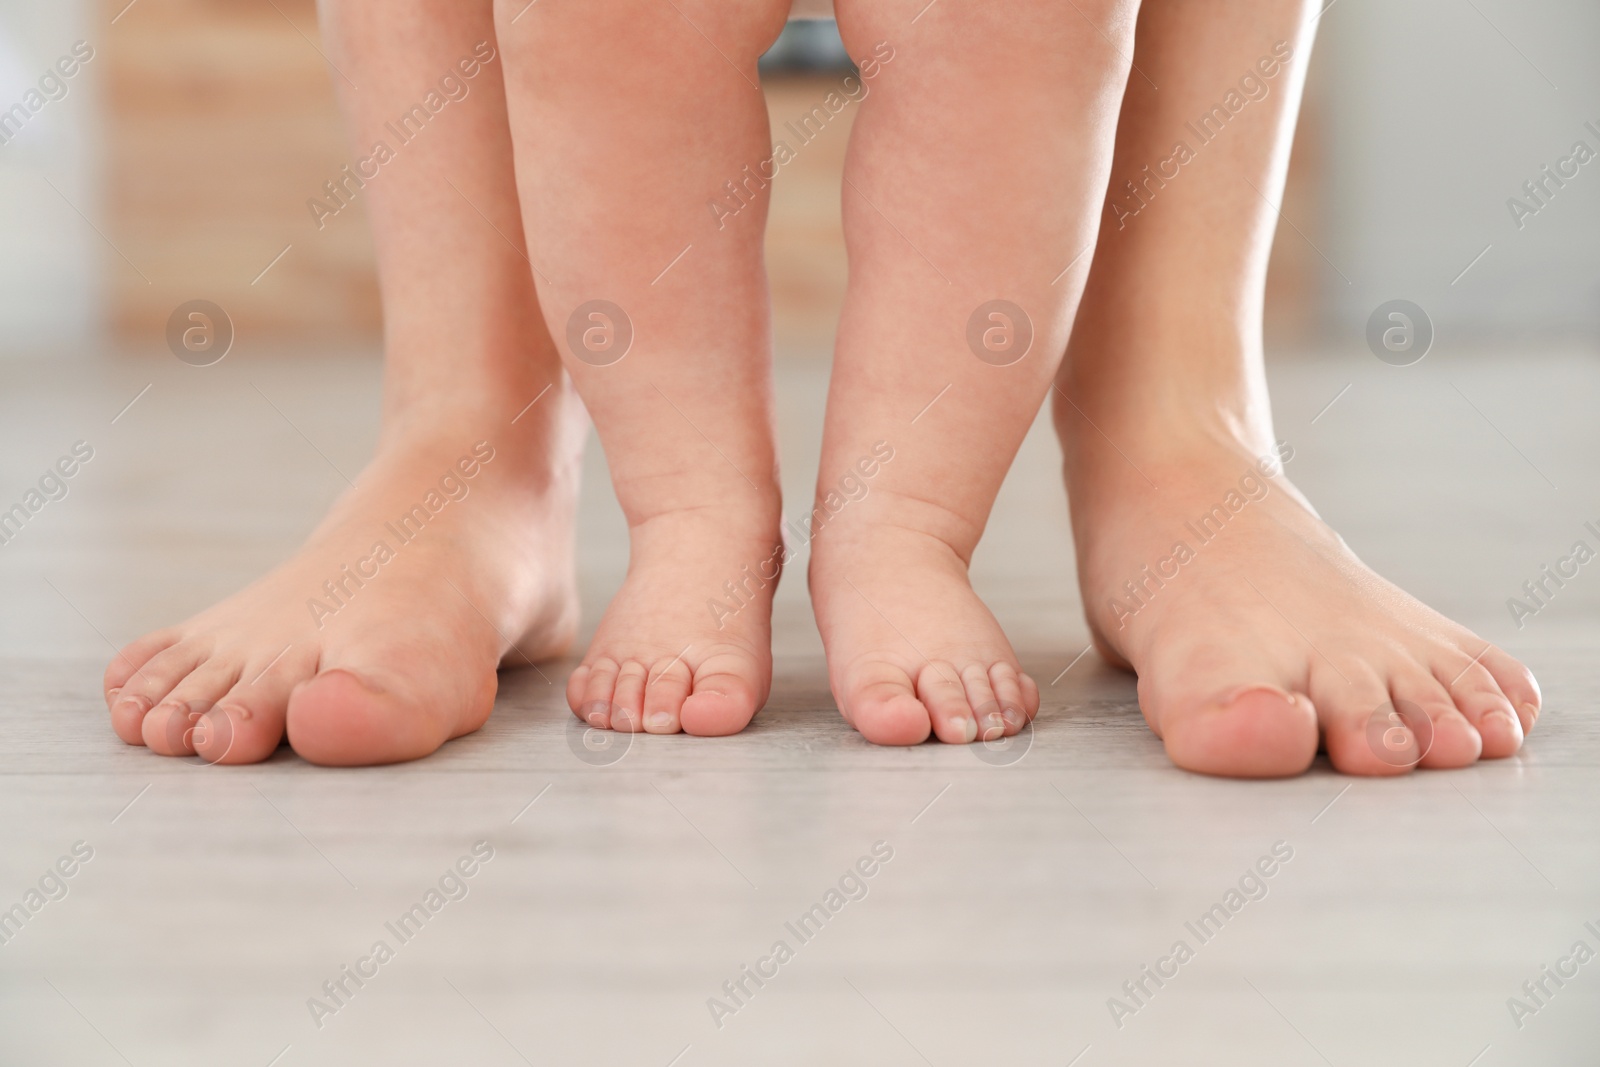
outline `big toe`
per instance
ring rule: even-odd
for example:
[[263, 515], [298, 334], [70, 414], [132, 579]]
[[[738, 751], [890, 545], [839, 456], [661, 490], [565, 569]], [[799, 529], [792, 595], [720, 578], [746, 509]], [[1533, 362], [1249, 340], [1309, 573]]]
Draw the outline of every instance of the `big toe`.
[[[407, 761], [428, 755], [457, 733], [453, 728], [457, 718], [431, 700], [403, 695], [347, 668], [327, 669], [294, 689], [287, 708], [287, 737], [297, 753], [311, 763], [334, 766], [374, 765]], [[490, 685], [487, 703], [492, 706], [494, 687]], [[477, 720], [487, 718], [487, 706]]]
[[1252, 685], [1211, 700], [1197, 702], [1161, 719], [1163, 738], [1168, 755], [1177, 766], [1200, 773], [1232, 777], [1264, 778], [1293, 776], [1304, 772], [1314, 760], [1318, 744], [1318, 720], [1309, 698], [1268, 685]]
[[926, 705], [918, 699], [912, 678], [902, 670], [887, 663], [853, 672], [837, 690], [843, 713], [865, 740], [877, 745], [906, 746], [920, 744], [932, 733], [932, 718]]
[[713, 661], [703, 665], [694, 674], [692, 689], [683, 701], [679, 714], [682, 731], [697, 736], [725, 736], [740, 732], [748, 725], [765, 700], [764, 687], [760, 685], [755, 663]]

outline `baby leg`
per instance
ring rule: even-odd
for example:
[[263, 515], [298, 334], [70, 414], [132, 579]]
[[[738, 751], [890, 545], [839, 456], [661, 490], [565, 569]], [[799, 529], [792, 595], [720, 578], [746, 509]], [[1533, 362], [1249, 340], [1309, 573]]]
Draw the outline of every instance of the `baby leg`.
[[1369, 571], [1287, 480], [1282, 466], [1305, 428], [1274, 436], [1263, 369], [1261, 327], [1265, 273], [1318, 4], [1295, 0], [1247, 0], [1223, 5], [1147, 0], [1139, 17], [1135, 62], [1151, 81], [1133, 77], [1124, 103], [1104, 224], [1053, 412], [1064, 448], [1084, 604], [1101, 654], [1138, 672], [1140, 707], [1175, 763], [1192, 770], [1234, 776], [1289, 775], [1306, 769], [1322, 741], [1335, 768], [1352, 774], [1393, 774], [1417, 765], [1448, 768], [1515, 752], [1539, 712], [1539, 690], [1525, 666]]
[[1132, 38], [1133, 3], [1122, 0], [1048, 4], [1004, 0], [926, 5], [926, 0], [838, 0], [841, 33], [870, 90], [854, 126], [843, 190], [850, 277], [836, 350], [815, 510], [810, 582], [835, 698], [845, 716], [866, 739], [883, 744], [917, 744], [930, 734], [957, 743], [1014, 733], [1038, 710], [1038, 687], [1022, 671], [1001, 627], [970, 587], [966, 572], [999, 486], [1057, 371], [1081, 291], [1103, 197]]
[[723, 735], [741, 730], [765, 700], [770, 683], [770, 605], [781, 557], [767, 294], [761, 249], [772, 151], [756, 63], [784, 25], [788, 0], [754, 2], [589, 0], [573, 5], [504, 0], [497, 8], [526, 234], [534, 248], [541, 307], [600, 437], [630, 532], [630, 570], [566, 690], [572, 710], [594, 727]]

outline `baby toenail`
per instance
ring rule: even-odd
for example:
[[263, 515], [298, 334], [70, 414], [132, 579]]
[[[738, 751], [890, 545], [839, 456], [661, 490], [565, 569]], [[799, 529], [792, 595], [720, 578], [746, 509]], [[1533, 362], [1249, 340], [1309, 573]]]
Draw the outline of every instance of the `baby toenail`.
[[137, 695], [131, 695], [118, 700], [116, 709], [126, 709], [136, 712], [147, 712], [151, 706], [148, 698]]
[[670, 712], [659, 711], [648, 715], [648, 725], [656, 730], [665, 730], [670, 729], [673, 723], [673, 718]]
[[1021, 709], [1008, 707], [1002, 711], [1002, 717], [1007, 726], [1011, 728], [1020, 730], [1025, 723], [1025, 716]]
[[1537, 719], [1539, 712], [1538, 706], [1532, 703], [1523, 703], [1518, 706], [1518, 712], [1530, 722]]
[[959, 734], [962, 743], [971, 743], [977, 736], [977, 726], [974, 720], [965, 716], [956, 716], [950, 720], [950, 728]]
[[999, 714], [989, 713], [983, 716], [982, 737], [984, 741], [996, 740], [1003, 736], [1005, 724], [1004, 720]]

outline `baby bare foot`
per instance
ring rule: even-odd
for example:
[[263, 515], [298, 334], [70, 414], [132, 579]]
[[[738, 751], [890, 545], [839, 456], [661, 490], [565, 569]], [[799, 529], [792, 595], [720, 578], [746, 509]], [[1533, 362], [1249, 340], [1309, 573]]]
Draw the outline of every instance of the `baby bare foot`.
[[565, 652], [577, 624], [571, 536], [576, 484], [577, 432], [549, 432], [567, 443], [558, 459], [534, 458], [550, 450], [532, 417], [513, 427], [509, 413], [495, 411], [424, 430], [388, 434], [376, 457], [295, 557], [251, 586], [181, 625], [151, 633], [127, 646], [108, 667], [104, 683], [114, 729], [123, 740], [164, 755], [199, 755], [210, 762], [247, 763], [268, 758], [285, 736], [300, 755], [314, 763], [346, 766], [415, 759], [484, 724], [493, 704], [500, 661], [514, 665]]
[[689, 509], [657, 516], [632, 528], [629, 572], [623, 586], [609, 606], [582, 661], [568, 680], [567, 695], [572, 712], [596, 729], [719, 736], [740, 732], [764, 703], [771, 685], [770, 604], [784, 556], [773, 524], [729, 509]]
[[974, 592], [967, 577], [967, 560], [940, 538], [888, 520], [894, 506], [880, 494], [875, 522], [840, 525], [820, 531], [814, 542], [809, 575], [813, 604], [827, 654], [831, 690], [844, 716], [869, 742], [908, 746], [926, 740], [930, 732], [942, 741], [958, 744], [1013, 735], [1038, 713], [1038, 686], [1021, 668], [998, 622]]
[[1321, 742], [1335, 768], [1349, 774], [1390, 775], [1421, 767], [1458, 767], [1515, 753], [1538, 715], [1541, 694], [1531, 673], [1522, 663], [1411, 597], [1364, 566], [1286, 479], [1282, 460], [1293, 460], [1291, 444], [1245, 443], [1223, 431], [1175, 433], [1155, 443], [1107, 426], [1107, 432], [1139, 465], [1138, 472], [1074, 412], [1057, 406], [1064, 437], [1083, 447], [1068, 447], [1071, 497], [1083, 598], [1097, 645], [1106, 659], [1137, 671], [1140, 707], [1174, 763], [1191, 770], [1227, 776], [1264, 777], [1299, 774], [1311, 764]]

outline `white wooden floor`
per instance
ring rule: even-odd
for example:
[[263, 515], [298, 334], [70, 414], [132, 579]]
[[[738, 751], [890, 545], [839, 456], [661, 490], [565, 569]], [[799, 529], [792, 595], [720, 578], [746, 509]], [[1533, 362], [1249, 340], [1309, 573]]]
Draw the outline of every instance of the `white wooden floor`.
[[[1296, 781], [1246, 785], [1176, 772], [1139, 720], [1132, 681], [1085, 655], [1054, 442], [1041, 422], [1007, 484], [974, 573], [1045, 692], [1037, 727], [1014, 749], [871, 749], [833, 710], [801, 581], [780, 591], [775, 695], [751, 729], [736, 738], [641, 737], [595, 750], [562, 705], [562, 664], [507, 675], [489, 727], [418, 764], [371, 770], [317, 770], [285, 751], [256, 768], [216, 768], [124, 747], [108, 729], [98, 682], [109, 648], [224, 596], [290, 549], [363, 460], [374, 434], [376, 364], [334, 354], [280, 359], [242, 349], [211, 369], [164, 360], [0, 362], [0, 510], [81, 438], [95, 457], [0, 555], [0, 909], [43, 901], [0, 949], [0, 1064], [18, 1065], [672, 1064], [1345, 1065], [1592, 1065], [1600, 1061], [1600, 961], [1584, 966], [1517, 1020], [1507, 1003], [1582, 944], [1600, 952], [1600, 570], [1585, 570], [1519, 631], [1504, 602], [1600, 520], [1600, 367], [1583, 355], [1432, 356], [1412, 368], [1387, 367], [1363, 352], [1280, 366], [1273, 379], [1281, 434], [1296, 446], [1294, 477], [1370, 563], [1528, 660], [1544, 683], [1547, 713], [1522, 756], [1462, 771], [1353, 783], [1320, 766]], [[783, 365], [781, 388], [788, 499], [808, 500], [826, 370], [802, 361]], [[596, 449], [583, 519], [588, 625], [621, 579], [625, 535]], [[403, 940], [391, 926], [477, 844], [492, 857], [433, 899], [439, 910]], [[1281, 860], [1219, 931], [1193, 929], [1274, 848]], [[829, 916], [818, 932], [795, 930], [815, 904]], [[361, 964], [382, 940], [393, 958]], [[1161, 964], [1182, 940], [1193, 958]]]

